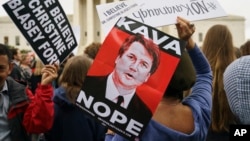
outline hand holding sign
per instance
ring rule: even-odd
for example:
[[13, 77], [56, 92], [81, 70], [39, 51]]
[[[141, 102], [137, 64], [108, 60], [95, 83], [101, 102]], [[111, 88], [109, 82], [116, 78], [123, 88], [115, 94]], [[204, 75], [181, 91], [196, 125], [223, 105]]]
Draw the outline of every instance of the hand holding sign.
[[[110, 129], [127, 138], [133, 140], [142, 134], [157, 106], [179, 61], [185, 46], [185, 42], [160, 31], [154, 28], [131, 19], [127, 17], [121, 17], [117, 22], [108, 35], [102, 45], [92, 65], [84, 82], [83, 87], [77, 98], [76, 103], [77, 106], [103, 124], [107, 125]], [[117, 105], [119, 95], [124, 97], [120, 105]]]

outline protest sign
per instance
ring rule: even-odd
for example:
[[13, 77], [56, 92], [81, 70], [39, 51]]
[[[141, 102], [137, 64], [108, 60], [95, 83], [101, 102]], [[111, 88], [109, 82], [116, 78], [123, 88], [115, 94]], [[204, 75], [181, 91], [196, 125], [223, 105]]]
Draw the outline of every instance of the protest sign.
[[[133, 140], [141, 136], [152, 116], [157, 106], [160, 101], [167, 86], [175, 70], [186, 43], [157, 29], [134, 20], [127, 17], [121, 17], [114, 26], [105, 39], [85, 79], [82, 90], [80, 92], [76, 100], [76, 105], [113, 131], [129, 139]], [[121, 104], [117, 104], [121, 98], [122, 100]]]
[[[142, 1], [130, 0], [126, 0], [128, 1], [121, 1], [109, 3], [98, 5], [96, 7], [101, 24], [102, 30], [104, 33], [104, 35], [107, 35], [110, 30], [114, 25], [120, 17], [123, 17], [128, 15], [135, 11], [136, 11], [140, 8], [143, 3]], [[108, 27], [110, 28], [107, 28]]]
[[[80, 41], [81, 35], [80, 37], [81, 33], [80, 35], [80, 29], [81, 31], [80, 25], [76, 26], [77, 25], [73, 26], [72, 25], [72, 29], [77, 42], [78, 44]], [[77, 55], [78, 53], [77, 54], [79, 47], [78, 45], [72, 52], [74, 55]]]
[[[176, 17], [179, 16], [189, 20], [190, 21], [194, 21], [213, 18], [221, 17], [226, 16], [226, 14], [224, 10], [220, 5], [217, 0], [136, 0], [133, 2], [140, 6], [141, 7], [136, 7], [132, 10], [134, 11], [128, 11], [125, 16], [138, 21], [154, 27], [158, 27], [166, 25], [175, 24], [176, 22]], [[97, 11], [101, 22], [105, 20], [103, 15], [108, 9], [112, 9], [116, 5], [108, 4], [102, 4], [97, 7]], [[104, 31], [108, 31], [112, 28], [115, 23], [114, 21], [107, 21], [107, 19], [105, 23], [101, 23], [104, 30]], [[114, 10], [113, 15], [119, 14], [119, 11], [115, 11]], [[106, 32], [104, 32], [104, 35], [106, 35]]]
[[33, 49], [44, 64], [49, 64], [56, 63], [60, 64], [72, 51], [77, 45], [77, 42], [75, 38], [68, 20], [58, 0], [49, 1], [47, 0], [43, 1], [39, 0], [11, 0], [3, 4], [4, 9], [32, 47]]

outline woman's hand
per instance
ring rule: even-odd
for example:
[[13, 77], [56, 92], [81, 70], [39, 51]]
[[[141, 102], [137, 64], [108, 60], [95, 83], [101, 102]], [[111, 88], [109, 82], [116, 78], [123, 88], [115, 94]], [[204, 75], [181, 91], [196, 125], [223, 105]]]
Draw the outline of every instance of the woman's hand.
[[59, 66], [55, 64], [53, 65], [45, 65], [43, 69], [42, 70], [42, 74], [41, 85], [46, 85], [52, 83], [52, 81], [56, 79], [58, 76], [58, 68]]
[[192, 38], [191, 38], [194, 32], [195, 32], [195, 28], [194, 24], [189, 24], [191, 23], [187, 20], [183, 18], [179, 17], [177, 17], [177, 21], [176, 26], [179, 38], [183, 40], [187, 41], [187, 45], [186, 47], [188, 50], [193, 48], [195, 45], [195, 43]]

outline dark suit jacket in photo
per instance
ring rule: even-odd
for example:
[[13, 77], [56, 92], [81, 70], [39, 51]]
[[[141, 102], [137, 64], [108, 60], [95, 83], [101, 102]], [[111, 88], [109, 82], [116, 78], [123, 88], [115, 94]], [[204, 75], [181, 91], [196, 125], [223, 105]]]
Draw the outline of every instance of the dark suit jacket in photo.
[[[145, 103], [138, 97], [136, 93], [135, 93], [130, 102], [126, 110], [125, 108], [124, 108], [111, 101], [110, 100], [105, 98], [106, 87], [107, 85], [107, 80], [108, 76], [87, 76], [85, 80], [84, 81], [83, 89], [82, 89], [85, 93], [86, 95], [90, 95], [94, 97], [95, 101], [101, 101], [109, 105], [111, 109], [111, 111], [116, 110], [117, 110], [127, 116], [128, 119], [132, 119], [131, 118], [141, 123], [145, 126], [148, 123], [152, 116], [152, 113]], [[119, 127], [124, 128], [123, 125], [119, 125]], [[108, 120], [110, 119], [106, 119], [104, 120]]]

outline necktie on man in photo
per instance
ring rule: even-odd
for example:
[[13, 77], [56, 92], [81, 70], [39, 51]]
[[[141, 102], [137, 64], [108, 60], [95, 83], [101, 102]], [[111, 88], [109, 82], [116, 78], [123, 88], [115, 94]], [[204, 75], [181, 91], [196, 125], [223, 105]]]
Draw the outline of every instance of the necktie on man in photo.
[[123, 96], [119, 96], [117, 97], [118, 101], [117, 99], [117, 105], [121, 106], [121, 103], [124, 102], [124, 97]]

